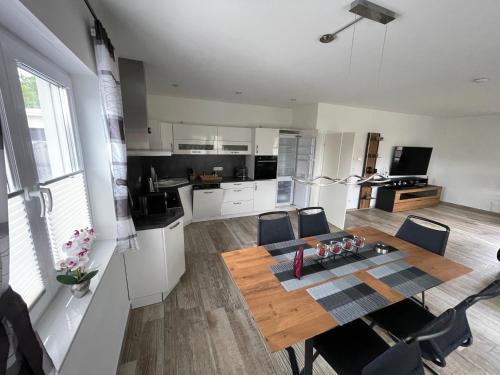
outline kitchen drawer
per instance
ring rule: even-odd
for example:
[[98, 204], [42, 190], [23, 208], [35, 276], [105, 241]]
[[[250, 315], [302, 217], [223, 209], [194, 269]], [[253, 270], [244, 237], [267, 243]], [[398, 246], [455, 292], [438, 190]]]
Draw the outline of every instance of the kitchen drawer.
[[194, 190], [193, 195], [193, 219], [199, 219], [217, 217], [221, 215], [221, 208], [223, 197], [223, 189], [204, 189], [200, 190]]
[[243, 201], [253, 200], [253, 193], [254, 189], [251, 187], [247, 188], [225, 189], [224, 190], [223, 201], [224, 203], [228, 202]]
[[225, 183], [221, 183], [220, 186], [223, 189], [233, 189], [254, 188], [254, 182], [252, 181], [242, 181], [238, 182], [234, 182], [228, 183], [230, 182]]
[[252, 212], [253, 210], [253, 200], [249, 200], [247, 201], [241, 201], [229, 202], [223, 203], [222, 208], [222, 215], [229, 215], [245, 213]]

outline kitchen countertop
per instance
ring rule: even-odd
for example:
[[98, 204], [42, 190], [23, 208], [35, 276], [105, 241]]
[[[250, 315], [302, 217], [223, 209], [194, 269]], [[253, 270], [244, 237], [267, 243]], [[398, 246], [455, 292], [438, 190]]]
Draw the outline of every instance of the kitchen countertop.
[[167, 213], [163, 214], [142, 215], [133, 217], [133, 220], [137, 231], [155, 229], [160, 229], [165, 227], [171, 224], [180, 218], [184, 216], [184, 212], [182, 206], [177, 208], [172, 208], [168, 209]]

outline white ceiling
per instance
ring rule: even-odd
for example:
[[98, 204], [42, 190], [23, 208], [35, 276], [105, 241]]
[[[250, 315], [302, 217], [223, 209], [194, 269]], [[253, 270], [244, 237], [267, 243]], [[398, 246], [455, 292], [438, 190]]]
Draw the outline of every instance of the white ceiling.
[[[355, 18], [349, 11], [349, 0], [156, 0], [101, 0], [106, 10], [106, 25], [121, 56], [145, 61], [149, 93], [286, 107], [291, 107], [290, 98], [296, 98], [297, 103], [325, 102], [381, 109], [398, 112], [446, 116], [492, 113], [500, 112], [500, 0], [373, 0], [378, 4], [389, 8], [399, 14], [398, 18], [387, 26], [387, 36], [379, 84], [378, 73], [385, 26], [365, 19], [356, 25], [350, 75], [348, 66], [354, 28], [346, 30], [331, 44], [318, 43], [319, 35], [334, 31]], [[476, 85], [472, 80], [478, 77], [490, 77], [490, 83]], [[243, 94], [235, 95], [239, 89]]]

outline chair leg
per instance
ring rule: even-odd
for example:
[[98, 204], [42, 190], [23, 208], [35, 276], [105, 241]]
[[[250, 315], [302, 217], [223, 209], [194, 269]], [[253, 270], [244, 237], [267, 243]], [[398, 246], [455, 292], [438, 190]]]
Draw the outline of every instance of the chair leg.
[[292, 347], [287, 347], [286, 350], [288, 352], [291, 370], [292, 370], [292, 375], [298, 375], [300, 374], [297, 360], [296, 356], [295, 351]]

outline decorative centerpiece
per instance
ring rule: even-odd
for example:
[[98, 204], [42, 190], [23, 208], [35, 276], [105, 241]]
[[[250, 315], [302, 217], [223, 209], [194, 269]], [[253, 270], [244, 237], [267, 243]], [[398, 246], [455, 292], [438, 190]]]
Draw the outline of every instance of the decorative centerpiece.
[[86, 266], [89, 261], [88, 254], [92, 246], [95, 239], [94, 231], [91, 227], [79, 230], [75, 230], [70, 240], [63, 244], [62, 249], [67, 256], [65, 259], [60, 260], [57, 264], [57, 268], [60, 273], [55, 279], [65, 285], [71, 285], [71, 293], [77, 298], [81, 298], [89, 291], [90, 281], [98, 272], [97, 270], [87, 270]]

